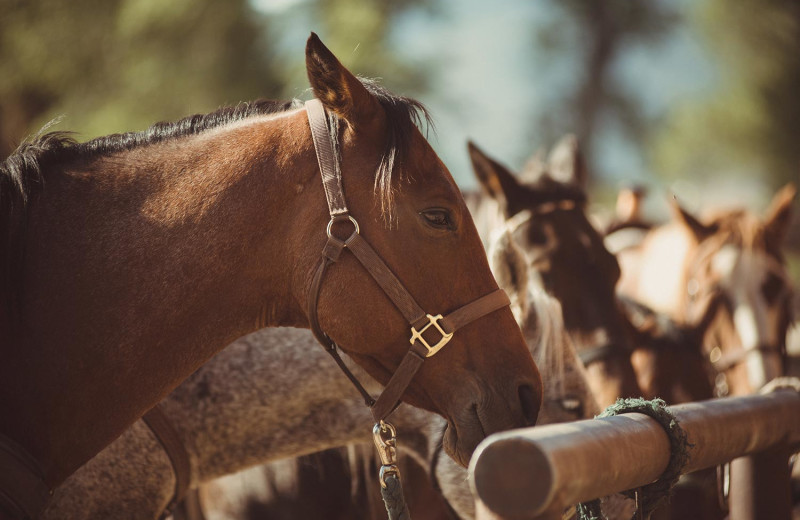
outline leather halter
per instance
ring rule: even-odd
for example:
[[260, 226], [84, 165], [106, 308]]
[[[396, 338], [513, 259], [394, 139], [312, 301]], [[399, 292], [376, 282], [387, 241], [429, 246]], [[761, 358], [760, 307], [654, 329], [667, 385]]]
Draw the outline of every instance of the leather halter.
[[[333, 138], [329, 131], [326, 112], [320, 100], [312, 99], [305, 103], [317, 158], [331, 218], [327, 230], [328, 239], [322, 251], [322, 256], [314, 274], [308, 297], [308, 316], [311, 328], [316, 338], [326, 349], [364, 398], [376, 422], [382, 421], [396, 408], [415, 374], [421, 367], [426, 358], [432, 356], [449, 342], [456, 330], [484, 316], [511, 304], [506, 294], [501, 288], [489, 293], [445, 316], [428, 314], [418, 304], [366, 240], [361, 237], [358, 222], [349, 214], [342, 187], [342, 178], [335, 158]], [[338, 353], [338, 346], [320, 327], [317, 307], [321, 285], [328, 268], [335, 263], [345, 248], [351, 252], [383, 290], [411, 326], [410, 348], [378, 399], [374, 400], [345, 365]], [[355, 228], [349, 237], [342, 240], [332, 234], [332, 224], [349, 221]], [[432, 341], [422, 336], [428, 331], [438, 333], [438, 340]]]
[[44, 480], [44, 473], [39, 466], [38, 462], [21, 446], [6, 436], [0, 434], [0, 516], [4, 513], [20, 519], [35, 519], [47, 504], [53, 493]]
[[191, 467], [189, 457], [182, 439], [169, 420], [161, 407], [158, 404], [141, 417], [164, 450], [170, 461], [175, 477], [175, 485], [172, 497], [168, 505], [159, 518], [164, 519], [172, 515], [178, 503], [185, 497], [190, 485], [190, 473]]

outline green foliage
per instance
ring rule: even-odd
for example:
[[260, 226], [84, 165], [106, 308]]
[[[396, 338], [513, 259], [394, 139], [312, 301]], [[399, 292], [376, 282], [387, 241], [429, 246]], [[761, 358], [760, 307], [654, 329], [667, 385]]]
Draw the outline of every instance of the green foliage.
[[37, 132], [43, 124], [55, 117], [64, 115], [64, 122], [57, 128], [77, 131], [82, 138], [122, 131], [141, 129], [158, 120], [172, 119], [193, 113], [210, 111], [222, 105], [260, 97], [276, 97], [283, 86], [276, 69], [281, 65], [270, 56], [267, 20], [251, 11], [246, 0], [218, 2], [211, 0], [36, 0], [0, 0], [0, 156], [5, 157], [26, 136]]
[[800, 178], [800, 30], [800, 4], [795, 0], [738, 0], [734, 2], [723, 0], [704, 0], [693, 13], [692, 22], [706, 39], [711, 50], [718, 59], [723, 78], [717, 90], [703, 98], [689, 101], [671, 115], [653, 147], [654, 165], [664, 174], [675, 177], [701, 173], [754, 174], [762, 175], [773, 187]]
[[[257, 12], [247, 0], [0, 0], [0, 158], [4, 158], [26, 137], [39, 131], [49, 120], [64, 116], [57, 129], [76, 131], [80, 140], [115, 132], [144, 129], [156, 121], [177, 118], [260, 97], [282, 98], [298, 94], [298, 86], [308, 85], [301, 46], [284, 58], [275, 43], [287, 30], [285, 17]], [[390, 28], [397, 16], [414, 7], [425, 7], [428, 0], [404, 0], [390, 3], [379, 0], [308, 0], [293, 9], [308, 12], [302, 26], [315, 28], [328, 46], [354, 70], [367, 77], [385, 76], [395, 91], [420, 91], [424, 84], [418, 67], [409, 67], [390, 50]]]

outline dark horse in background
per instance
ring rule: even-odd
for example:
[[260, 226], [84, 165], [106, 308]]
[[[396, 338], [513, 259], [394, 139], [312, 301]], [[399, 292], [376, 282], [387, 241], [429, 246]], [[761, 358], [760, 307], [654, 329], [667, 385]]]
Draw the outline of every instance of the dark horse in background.
[[[630, 359], [633, 346], [629, 326], [617, 302], [615, 286], [620, 274], [619, 266], [614, 256], [605, 249], [602, 238], [586, 215], [587, 196], [583, 184], [587, 175], [585, 163], [574, 138], [567, 137], [555, 148], [548, 162], [532, 160], [521, 174], [517, 175], [472, 143], [468, 146], [474, 172], [481, 186], [481, 192], [466, 196], [485, 244], [492, 234], [502, 233], [506, 235], [504, 250], [494, 253], [518, 258], [533, 274], [532, 280], [561, 303], [564, 324], [585, 364], [591, 388], [602, 408], [614, 403], [617, 398], [642, 395]], [[514, 307], [516, 292], [523, 298], [527, 287], [521, 287], [516, 290], [508, 290]]]
[[[225, 345], [244, 334], [266, 326], [309, 327], [308, 289], [324, 243], [328, 214], [306, 110], [287, 103], [260, 102], [158, 125], [144, 132], [113, 135], [78, 144], [59, 132], [44, 135], [21, 147], [0, 166], [0, 225], [2, 236], [0, 291], [0, 434], [4, 453], [27, 451], [29, 472], [41, 471], [38, 492], [47, 493], [123, 431]], [[312, 34], [306, 48], [306, 66], [313, 91], [327, 112], [341, 162], [344, 187], [351, 213], [360, 222], [361, 234], [428, 313], [447, 313], [497, 289], [470, 214], [452, 177], [414, 124], [424, 111], [418, 102], [392, 95], [369, 82], [360, 81]], [[494, 431], [534, 424], [541, 400], [541, 379], [510, 309], [504, 308], [470, 324], [419, 371], [402, 398], [407, 402], [443, 415], [448, 422], [444, 450], [465, 465], [478, 442]], [[345, 252], [331, 269], [319, 296], [319, 319], [324, 331], [372, 376], [385, 385], [408, 350], [410, 331], [391, 301], [351, 255]], [[7, 514], [24, 515], [24, 504], [6, 503]]]

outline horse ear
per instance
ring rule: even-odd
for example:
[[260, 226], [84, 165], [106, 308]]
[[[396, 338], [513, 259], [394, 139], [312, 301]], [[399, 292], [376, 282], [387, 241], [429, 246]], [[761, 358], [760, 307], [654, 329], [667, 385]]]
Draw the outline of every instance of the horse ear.
[[797, 191], [793, 184], [789, 183], [779, 190], [773, 198], [766, 213], [765, 224], [765, 232], [770, 242], [777, 246], [782, 243], [788, 229], [791, 217], [791, 207]]
[[639, 186], [631, 186], [620, 189], [617, 195], [615, 210], [615, 215], [617, 222], [623, 223], [642, 222], [641, 209], [642, 201], [646, 194], [646, 188]]
[[512, 172], [501, 164], [489, 157], [472, 142], [468, 140], [468, 149], [474, 172], [481, 185], [490, 197], [498, 202], [505, 212], [507, 217], [512, 215], [510, 206], [514, 205], [515, 200], [521, 190], [519, 183]]
[[547, 173], [548, 166], [546, 160], [546, 154], [544, 149], [540, 148], [527, 160], [518, 177], [522, 183], [527, 183], [532, 184], [538, 181], [541, 177]]
[[672, 207], [674, 217], [683, 225], [690, 230], [698, 243], [704, 240], [714, 233], [715, 229], [713, 226], [708, 226], [702, 223], [688, 211], [681, 207], [674, 197], [671, 200], [671, 209]]
[[332, 52], [324, 45], [316, 34], [312, 32], [307, 41], [306, 50], [306, 60], [307, 74], [314, 94], [322, 103], [326, 109], [336, 114], [347, 122], [349, 126], [356, 127], [362, 122], [369, 121], [380, 107], [377, 101], [354, 75], [342, 65]]
[[588, 174], [586, 164], [577, 137], [569, 133], [563, 137], [552, 150], [549, 156], [549, 174], [552, 179], [565, 184], [571, 184], [585, 191], [588, 178]]

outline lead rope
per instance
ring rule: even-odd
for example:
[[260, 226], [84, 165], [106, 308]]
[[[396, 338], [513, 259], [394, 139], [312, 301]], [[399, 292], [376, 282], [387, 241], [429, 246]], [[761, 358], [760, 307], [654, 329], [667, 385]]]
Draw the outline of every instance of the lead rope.
[[397, 465], [396, 442], [396, 428], [388, 422], [380, 421], [373, 426], [373, 440], [382, 463], [379, 474], [379, 480], [381, 488], [381, 493], [387, 512], [389, 520], [410, 520], [410, 515], [405, 501], [400, 478], [400, 473]]

